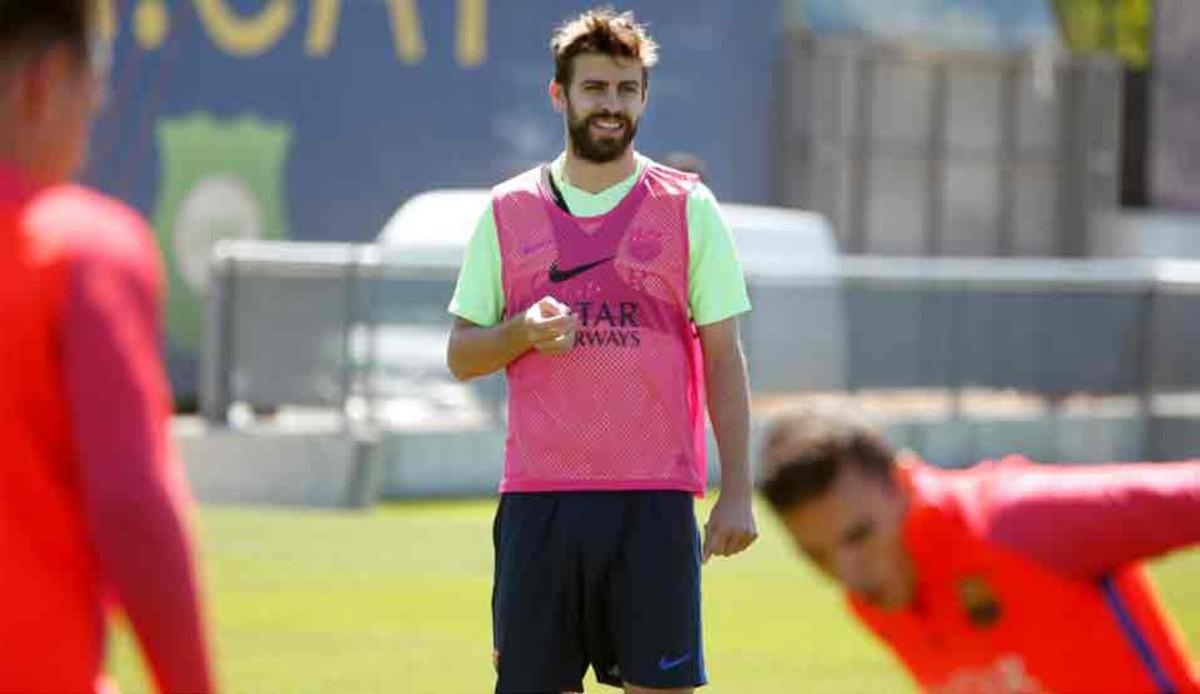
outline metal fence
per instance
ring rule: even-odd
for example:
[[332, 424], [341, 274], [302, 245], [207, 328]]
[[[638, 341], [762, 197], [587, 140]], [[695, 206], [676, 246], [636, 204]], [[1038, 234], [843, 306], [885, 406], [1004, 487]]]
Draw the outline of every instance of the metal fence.
[[[1149, 422], [1157, 396], [1200, 391], [1200, 322], [1200, 262], [1028, 259], [1014, 260], [846, 258], [805, 268], [761, 270], [748, 277], [755, 309], [742, 322], [753, 391], [765, 396], [834, 391], [1009, 389], [1054, 400], [1077, 394], [1132, 396]], [[221, 246], [214, 275], [203, 398], [204, 411], [212, 422], [225, 422], [234, 402], [260, 409], [288, 405], [320, 406], [380, 426], [438, 428], [503, 422], [504, 385], [499, 375], [466, 384], [452, 382], [443, 363], [450, 319], [444, 310], [457, 273], [453, 267], [413, 266], [372, 246], [234, 243]]]
[[822, 212], [838, 230], [843, 251], [854, 254], [992, 256], [1080, 256], [1088, 254], [1095, 216], [1118, 206], [1123, 73], [1118, 62], [1102, 57], [1067, 57], [1047, 53], [1011, 54], [918, 51], [865, 41], [820, 38], [799, 34], [787, 40], [781, 73], [775, 202]]
[[458, 269], [434, 265], [414, 265], [406, 261], [390, 262], [386, 249], [371, 245], [251, 242], [222, 242], [215, 250], [209, 298], [201, 400], [203, 413], [210, 422], [228, 422], [231, 406], [239, 403], [261, 411], [292, 404], [336, 410], [350, 420], [373, 420], [385, 414], [423, 424], [452, 426], [457, 422], [496, 417], [503, 398], [503, 378], [497, 375], [465, 385], [450, 382], [444, 359], [449, 320], [446, 307]]
[[1200, 118], [1200, 77], [1195, 68], [1200, 56], [1200, 6], [1193, 0], [1162, 0], [1155, 4], [1153, 76], [1151, 83], [1150, 163], [1151, 175], [1152, 204], [1166, 208], [1195, 211], [1200, 210], [1200, 136], [1195, 125]]

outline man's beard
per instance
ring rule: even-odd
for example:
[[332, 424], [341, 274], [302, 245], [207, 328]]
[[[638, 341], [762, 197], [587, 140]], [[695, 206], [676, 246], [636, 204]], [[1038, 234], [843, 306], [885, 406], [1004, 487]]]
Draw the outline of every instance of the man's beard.
[[[594, 163], [608, 163], [622, 156], [627, 150], [637, 133], [638, 123], [624, 114], [602, 111], [583, 118], [577, 118], [572, 107], [568, 102], [567, 119], [568, 132], [573, 152], [581, 158]], [[608, 119], [619, 121], [623, 126], [620, 135], [611, 137], [592, 137], [591, 126], [595, 120]]]

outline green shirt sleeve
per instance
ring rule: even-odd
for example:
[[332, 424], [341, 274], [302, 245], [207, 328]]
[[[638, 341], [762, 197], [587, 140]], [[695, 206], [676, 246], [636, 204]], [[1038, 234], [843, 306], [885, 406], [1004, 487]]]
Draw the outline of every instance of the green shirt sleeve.
[[[703, 184], [697, 184], [687, 202], [689, 245], [689, 308], [696, 325], [712, 324], [750, 310], [750, 303], [741, 265], [738, 259], [730, 230], [710, 189]], [[498, 237], [493, 213], [490, 205], [483, 214], [468, 244], [454, 293], [448, 308], [450, 313], [481, 326], [492, 326], [501, 322], [505, 308]]]
[[689, 304], [693, 320], [698, 325], [709, 325], [748, 311], [751, 307], [743, 271], [736, 252], [731, 232], [710, 189], [702, 183], [698, 183], [687, 201], [687, 214], [690, 251], [689, 258]]
[[500, 323], [504, 313], [504, 294], [501, 273], [501, 257], [494, 215], [490, 203], [481, 217], [468, 244], [453, 296], [448, 307], [449, 312], [477, 325], [487, 327]]

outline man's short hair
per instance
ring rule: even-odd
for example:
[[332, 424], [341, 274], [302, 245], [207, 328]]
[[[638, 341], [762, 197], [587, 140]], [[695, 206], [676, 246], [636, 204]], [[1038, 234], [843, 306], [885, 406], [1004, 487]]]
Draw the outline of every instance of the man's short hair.
[[555, 64], [555, 81], [565, 87], [569, 85], [573, 76], [573, 61], [576, 56], [588, 53], [604, 55], [614, 58], [629, 58], [638, 60], [643, 68], [643, 89], [648, 82], [649, 70], [658, 63], [658, 45], [649, 35], [644, 25], [637, 23], [632, 12], [618, 13], [610, 7], [602, 7], [587, 11], [577, 17], [562, 24], [555, 32], [549, 44]]
[[853, 416], [832, 412], [798, 411], [778, 417], [770, 427], [763, 450], [760, 490], [775, 510], [781, 513], [824, 494], [833, 486], [841, 470], [851, 464], [867, 474], [890, 481], [896, 453], [878, 430]]
[[99, 9], [97, 0], [0, 0], [0, 61], [22, 51], [39, 50], [61, 43], [70, 46], [82, 60], [88, 56], [92, 32], [97, 23]]

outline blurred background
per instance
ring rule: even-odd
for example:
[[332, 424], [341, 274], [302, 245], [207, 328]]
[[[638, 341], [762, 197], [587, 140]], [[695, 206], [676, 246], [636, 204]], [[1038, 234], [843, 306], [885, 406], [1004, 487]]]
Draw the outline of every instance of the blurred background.
[[[483, 691], [488, 685], [489, 503], [429, 500], [492, 495], [499, 477], [505, 415], [502, 377], [453, 384], [444, 366], [448, 302], [463, 248], [494, 183], [558, 154], [563, 124], [547, 103], [552, 28], [592, 3], [551, 0], [108, 0], [105, 26], [116, 47], [110, 102], [98, 125], [86, 181], [135, 204], [155, 225], [169, 283], [167, 352], [177, 403], [176, 435], [204, 509], [223, 669], [232, 691]], [[756, 309], [741, 322], [754, 394], [755, 431], [779, 407], [816, 402], [851, 403], [877, 418], [897, 442], [949, 467], [1017, 451], [1053, 463], [1193, 457], [1200, 439], [1200, 169], [1200, 5], [1193, 0], [645, 0], [629, 5], [663, 46], [637, 148], [660, 161], [682, 153], [697, 161], [729, 216]], [[751, 559], [715, 568], [709, 604], [717, 691], [788, 691], [809, 676], [815, 691], [891, 691], [906, 686], [900, 672], [831, 605], [829, 589], [798, 564], [771, 528]], [[1189, 555], [1159, 570], [1193, 644], [1200, 626], [1199, 563]], [[773, 596], [779, 624], [765, 632], [744, 581]], [[126, 690], [140, 691], [136, 665], [121, 647], [115, 661]]]

